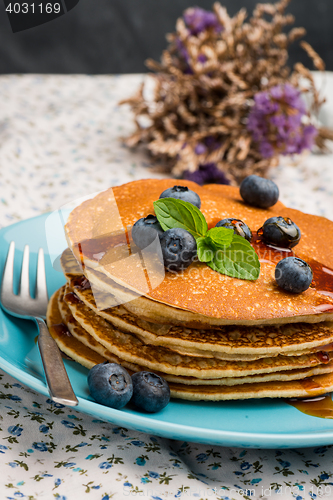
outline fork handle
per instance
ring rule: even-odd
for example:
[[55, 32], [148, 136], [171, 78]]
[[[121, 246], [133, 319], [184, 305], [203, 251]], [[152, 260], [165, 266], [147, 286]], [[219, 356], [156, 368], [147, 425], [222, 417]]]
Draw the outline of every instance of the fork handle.
[[69, 406], [76, 406], [78, 401], [74, 393], [70, 382], [58, 347], [55, 341], [52, 337], [44, 320], [39, 317], [35, 318], [39, 330], [38, 343], [47, 383], [50, 395], [53, 401]]

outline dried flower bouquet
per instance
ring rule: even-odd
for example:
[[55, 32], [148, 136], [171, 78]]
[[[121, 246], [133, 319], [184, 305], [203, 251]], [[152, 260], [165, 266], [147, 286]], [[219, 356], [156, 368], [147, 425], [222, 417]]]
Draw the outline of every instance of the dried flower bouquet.
[[[201, 184], [209, 182], [238, 183], [246, 176], [253, 173], [265, 175], [269, 167], [277, 164], [279, 155], [297, 154], [312, 147], [315, 140], [319, 146], [324, 147], [324, 139], [331, 136], [330, 132], [317, 126], [312, 121], [324, 100], [320, 98], [311, 72], [300, 63], [296, 63], [292, 72], [287, 65], [289, 44], [305, 34], [304, 28], [293, 28], [286, 34], [285, 27], [294, 22], [294, 17], [284, 12], [290, 0], [281, 0], [274, 4], [258, 4], [248, 21], [246, 10], [242, 8], [232, 19], [219, 3], [215, 3], [212, 12], [196, 7], [187, 9], [177, 22], [175, 33], [168, 35], [169, 46], [163, 53], [160, 63], [148, 59], [147, 66], [156, 72], [152, 75], [155, 82], [153, 99], [145, 99], [143, 83], [136, 95], [122, 102], [130, 105], [135, 116], [136, 130], [126, 141], [127, 146], [133, 147], [143, 143], [164, 168], [175, 176], [188, 178]], [[324, 71], [324, 64], [322, 60], [309, 44], [303, 41], [301, 45], [311, 58], [316, 69]], [[311, 95], [311, 109], [307, 109], [302, 97], [303, 92]]]

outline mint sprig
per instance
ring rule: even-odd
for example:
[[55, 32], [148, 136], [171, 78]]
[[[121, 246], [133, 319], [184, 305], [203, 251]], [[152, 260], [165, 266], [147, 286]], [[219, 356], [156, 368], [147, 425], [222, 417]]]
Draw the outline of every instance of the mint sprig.
[[196, 240], [197, 246], [197, 253], [199, 261], [207, 263], [211, 262], [213, 260], [215, 251], [212, 248], [207, 242], [205, 237], [201, 237]]
[[163, 230], [165, 231], [172, 228], [181, 228], [186, 230], [191, 233], [196, 240], [197, 246], [197, 253], [199, 261], [204, 262], [215, 271], [232, 277], [249, 280], [255, 280], [259, 277], [260, 269], [260, 265], [258, 257], [254, 249], [246, 239], [234, 233], [232, 229], [220, 227], [216, 227], [209, 230], [204, 216], [200, 210], [189, 202], [172, 198], [163, 198], [154, 202], [154, 207], [156, 216]]
[[163, 230], [165, 231], [172, 228], [181, 228], [186, 230], [191, 233], [194, 238], [196, 239], [205, 235], [208, 229], [206, 220], [204, 216], [197, 207], [188, 202], [172, 198], [163, 198], [154, 202], [154, 207], [156, 216]]
[[209, 229], [205, 236], [206, 242], [212, 247], [216, 249], [220, 249], [224, 247], [229, 247], [233, 240], [234, 233], [232, 229], [221, 227], [216, 227]]
[[231, 245], [225, 250], [217, 250], [214, 255], [213, 259], [206, 264], [214, 270], [229, 276], [249, 280], [255, 280], [259, 277], [260, 267], [258, 256], [249, 242], [243, 237], [234, 234]]

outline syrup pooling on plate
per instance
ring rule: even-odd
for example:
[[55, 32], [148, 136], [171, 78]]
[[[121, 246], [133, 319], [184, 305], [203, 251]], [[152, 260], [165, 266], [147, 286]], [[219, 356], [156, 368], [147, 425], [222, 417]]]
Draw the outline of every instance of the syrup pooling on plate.
[[288, 404], [294, 407], [300, 411], [310, 416], [329, 419], [333, 419], [333, 402], [331, 397], [331, 393], [326, 395], [320, 396], [312, 398], [304, 399], [293, 398], [285, 400]]

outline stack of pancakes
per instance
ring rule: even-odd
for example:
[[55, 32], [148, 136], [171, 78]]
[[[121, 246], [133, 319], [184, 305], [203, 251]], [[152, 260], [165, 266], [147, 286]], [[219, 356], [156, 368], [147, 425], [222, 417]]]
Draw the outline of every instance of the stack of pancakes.
[[[169, 180], [141, 180], [110, 189], [83, 203], [71, 212], [65, 229], [69, 247], [63, 254], [61, 261], [67, 284], [55, 293], [50, 300], [47, 319], [51, 333], [64, 353], [88, 368], [107, 360], [119, 363], [132, 373], [141, 370], [153, 371], [163, 376], [170, 384], [171, 396], [191, 400], [217, 400], [274, 397], [306, 397], [324, 394], [333, 390], [333, 361], [329, 359], [333, 346], [333, 222], [287, 208], [279, 202], [268, 210], [244, 204], [236, 187], [214, 185], [202, 187], [190, 182]], [[301, 294], [292, 294], [284, 291], [275, 284], [274, 271], [277, 262], [292, 253], [281, 249], [273, 249], [254, 237], [253, 242], [261, 263], [260, 276], [255, 282], [221, 275], [201, 262], [195, 261], [185, 271], [178, 273], [165, 272], [160, 260], [151, 253], [138, 250], [131, 238], [131, 228], [138, 219], [154, 213], [153, 203], [163, 191], [177, 184], [187, 186], [199, 195], [202, 203], [201, 209], [210, 229], [221, 219], [230, 217], [243, 220], [255, 233], [268, 218], [275, 216], [290, 217], [303, 233], [295, 253], [310, 264], [314, 272], [314, 279], [310, 288]]]

